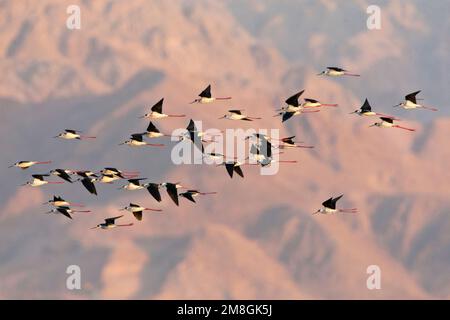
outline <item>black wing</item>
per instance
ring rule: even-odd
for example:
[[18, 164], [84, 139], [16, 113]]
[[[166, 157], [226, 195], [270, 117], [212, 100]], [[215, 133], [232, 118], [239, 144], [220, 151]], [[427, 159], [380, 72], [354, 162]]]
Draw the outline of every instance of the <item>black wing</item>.
[[186, 126], [186, 130], [190, 131], [188, 132], [197, 131], [195, 125], [194, 121], [191, 119], [187, 127]]
[[108, 224], [114, 224], [116, 219], [118, 219], [124, 216], [122, 215], [118, 216], [105, 219], [105, 223]]
[[198, 95], [201, 97], [207, 98], [211, 98], [212, 97], [211, 92], [211, 85], [209, 85]]
[[147, 187], [148, 192], [153, 196], [156, 201], [161, 202], [161, 196], [159, 190], [159, 185], [155, 183], [149, 183]]
[[153, 132], [160, 133], [160, 132], [152, 122], [150, 120], [150, 122], [147, 128], [147, 132]]
[[248, 151], [252, 154], [260, 154], [260, 151], [258, 147], [254, 144], [252, 144], [250, 150]]
[[292, 106], [298, 107], [299, 106], [299, 102], [298, 101], [299, 97], [303, 94], [304, 90], [303, 90], [299, 92], [290, 97], [286, 100], [285, 101], [286, 104]]
[[405, 96], [405, 100], [410, 101], [415, 104], [417, 103], [416, 99], [416, 95], [420, 93], [422, 91], [420, 90], [409, 94]]
[[128, 179], [128, 182], [132, 183], [130, 184], [140, 185], [140, 181], [143, 180], [145, 180], [145, 178], [140, 178], [136, 179]]
[[53, 198], [54, 201], [65, 201], [61, 198], [63, 197], [57, 196], [54, 195]]
[[137, 212], [133, 212], [134, 217], [139, 221], [143, 220], [142, 219], [142, 216], [143, 212], [141, 211], [135, 211]]
[[81, 181], [84, 187], [92, 194], [93, 194], [97, 195], [97, 191], [95, 186], [91, 179], [87, 177], [88, 178], [83, 178]]
[[42, 180], [45, 178], [42, 178], [50, 175], [48, 174], [33, 174], [32, 177], [38, 179], [38, 180]]
[[286, 121], [291, 118], [294, 114], [294, 112], [284, 112], [282, 116], [282, 123]]
[[324, 206], [324, 207], [333, 209], [333, 198], [330, 198], [328, 199], [321, 204]]
[[244, 178], [244, 175], [242, 170], [240, 166], [234, 166], [233, 169], [237, 174], [243, 178]]
[[71, 179], [70, 175], [69, 175], [63, 170], [61, 169], [57, 169], [54, 171], [58, 172], [58, 176], [64, 180], [69, 182], [70, 183], [74, 182]]
[[307, 98], [303, 99], [307, 102], [313, 103], [317, 103], [320, 101], [313, 99]]
[[380, 119], [384, 121], [389, 123], [393, 123], [393, 119], [388, 117], [380, 117]]
[[240, 115], [242, 114], [241, 111], [242, 110], [229, 110], [230, 113], [232, 113]]
[[287, 137], [280, 140], [283, 142], [289, 144], [293, 144], [295, 143], [293, 139], [296, 137], [294, 136], [290, 136], [292, 137]]
[[70, 129], [65, 129], [65, 132], [74, 134], [81, 133], [81, 131]]
[[179, 205], [178, 194], [176, 185], [171, 183], [167, 183], [166, 185], [167, 193], [168, 193], [170, 197], [174, 202], [177, 206]]
[[225, 166], [228, 173], [231, 179], [233, 177], [234, 169], [234, 167], [235, 163], [225, 163]]
[[342, 72], [347, 71], [347, 70], [337, 67], [327, 67], [327, 69], [339, 72]]
[[137, 134], [133, 134], [132, 133], [131, 138], [136, 141], [143, 142], [143, 134], [139, 134], [135, 133]]
[[191, 201], [192, 202], [196, 203], [195, 199], [194, 198], [190, 192], [186, 192], [184, 193], [180, 193], [179, 195]]
[[365, 112], [370, 112], [372, 110], [367, 98], [366, 98], [364, 103], [361, 107], [361, 111], [364, 113]]
[[65, 216], [71, 219], [72, 219], [72, 218], [68, 211], [67, 212], [68, 208], [69, 207], [61, 207], [57, 208], [57, 211], [64, 215]]
[[152, 105], [151, 111], [155, 112], [162, 113], [162, 109], [164, 98], [163, 98], [157, 102], [153, 107]]
[[343, 195], [341, 195], [337, 197], [332, 199], [331, 201], [332, 205], [331, 209], [336, 209], [336, 204], [339, 199], [343, 197]]

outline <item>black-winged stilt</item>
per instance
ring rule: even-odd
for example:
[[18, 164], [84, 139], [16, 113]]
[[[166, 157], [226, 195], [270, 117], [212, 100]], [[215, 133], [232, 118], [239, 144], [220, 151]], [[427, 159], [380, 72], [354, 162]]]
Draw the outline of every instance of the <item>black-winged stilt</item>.
[[15, 167], [25, 170], [29, 168], [34, 165], [39, 164], [49, 164], [52, 162], [50, 161], [19, 161], [15, 163], [12, 165], [8, 167], [10, 168]]
[[344, 69], [337, 67], [327, 67], [326, 70], [325, 70], [318, 74], [318, 75], [322, 75], [334, 77], [345, 76], [353, 76], [358, 77], [361, 75], [352, 73]]
[[439, 111], [436, 108], [422, 105], [423, 104], [418, 104], [417, 101], [418, 99], [415, 97], [422, 91], [420, 90], [409, 94], [405, 96], [405, 101], [401, 102], [393, 107], [401, 107], [404, 109], [415, 109], [419, 108], [426, 109], [433, 111]]
[[322, 203], [323, 208], [320, 209], [313, 213], [314, 214], [320, 213], [323, 214], [330, 214], [339, 212], [342, 213], [357, 213], [357, 209], [356, 208], [344, 209], [338, 209], [336, 208], [336, 204], [339, 199], [343, 197], [343, 195], [341, 195], [335, 198], [330, 198]]
[[105, 222], [98, 225], [90, 229], [95, 229], [99, 228], [104, 229], [111, 229], [117, 227], [126, 227], [134, 225], [132, 224], [134, 223], [124, 224], [116, 224], [115, 221], [116, 220], [123, 217], [123, 215], [118, 216], [105, 219]]
[[411, 128], [404, 127], [396, 124], [394, 124], [394, 119], [386, 117], [380, 117], [381, 121], [375, 123], [370, 126], [371, 127], [375, 126], [383, 128], [398, 128], [410, 131], [416, 131], [415, 129]]
[[211, 85], [208, 85], [199, 95], [200, 98], [198, 98], [189, 103], [191, 104], [195, 103], [206, 104], [211, 103], [217, 100], [229, 100], [232, 98], [230, 97], [212, 97], [211, 90]]
[[151, 107], [151, 112], [146, 114], [139, 118], [147, 118], [158, 119], [170, 117], [185, 117], [185, 115], [172, 115], [164, 114], [162, 111], [163, 104], [164, 100], [164, 98], [163, 98], [156, 103], [156, 104]]
[[163, 210], [159, 209], [155, 209], [143, 207], [139, 205], [134, 203], [130, 203], [129, 205], [119, 210], [121, 211], [125, 210], [131, 212], [137, 220], [141, 221], [142, 219], [143, 211], [147, 211], [160, 212]]

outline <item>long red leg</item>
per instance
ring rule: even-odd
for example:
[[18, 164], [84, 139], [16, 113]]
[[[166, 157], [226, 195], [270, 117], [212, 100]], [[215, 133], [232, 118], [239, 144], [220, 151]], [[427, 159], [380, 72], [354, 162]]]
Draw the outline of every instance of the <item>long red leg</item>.
[[296, 163], [299, 161], [293, 160], [281, 160], [277, 162], [281, 163]]
[[145, 208], [144, 210], [151, 211], [160, 212], [163, 210], [159, 209]]
[[40, 162], [36, 162], [36, 164], [49, 164], [53, 162], [51, 161], [38, 161]]
[[301, 113], [311, 113], [320, 112], [320, 110], [305, 110], [301, 111]]
[[75, 210], [77, 211], [73, 211], [71, 212], [78, 213], [89, 213], [92, 211], [88, 210]]
[[218, 100], [229, 100], [233, 98], [231, 97], [219, 97], [214, 99]]
[[83, 207], [86, 205], [74, 203], [70, 203], [70, 206], [79, 207]]
[[345, 72], [344, 75], [351, 76], [359, 77], [361, 75], [357, 74], [354, 74]]
[[65, 182], [48, 182], [48, 184], [62, 184]]
[[302, 148], [314, 148], [314, 146], [308, 146], [298, 145], [295, 147]]
[[146, 146], [149, 146], [162, 147], [166, 145], [162, 144], [157, 144], [147, 143]]
[[80, 136], [81, 139], [96, 139], [96, 137], [94, 136]]
[[398, 125], [394, 125], [393, 127], [402, 129], [410, 131], [416, 131], [416, 129], [409, 128]]
[[132, 223], [127, 224], [115, 225], [118, 227], [126, 227], [135, 225]]
[[433, 111], [437, 111], [439, 110], [433, 107], [426, 106], [422, 106], [423, 108]]
[[321, 104], [321, 106], [336, 107], [338, 107], [338, 104]]
[[342, 213], [357, 213], [357, 208], [353, 208], [349, 209], [339, 209], [338, 211]]
[[183, 114], [181, 115], [168, 115], [168, 117], [185, 117], [185, 115]]
[[201, 192], [200, 195], [208, 195], [217, 194], [217, 192]]

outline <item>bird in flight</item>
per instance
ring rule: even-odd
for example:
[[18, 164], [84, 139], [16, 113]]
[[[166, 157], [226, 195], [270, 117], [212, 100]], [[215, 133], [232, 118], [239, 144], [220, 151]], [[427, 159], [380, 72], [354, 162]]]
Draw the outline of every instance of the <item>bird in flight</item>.
[[141, 118], [145, 118], [160, 119], [170, 117], [185, 117], [185, 115], [175, 115], [171, 114], [171, 115], [162, 113], [162, 109], [164, 100], [164, 98], [163, 98], [156, 103], [156, 104], [151, 107], [151, 111], [143, 116], [139, 117]]
[[219, 118], [220, 119], [239, 120], [250, 121], [262, 119], [258, 117], [249, 117], [241, 112], [245, 110], [240, 110], [234, 109], [236, 110], [228, 110], [228, 114], [225, 115]]
[[149, 143], [143, 140], [143, 136], [147, 134], [148, 133], [136, 133], [131, 135], [130, 139], [125, 141], [125, 142], [120, 143], [119, 145], [128, 145], [134, 147], [149, 146], [162, 147], [165, 145], [163, 144], [157, 144]]
[[56, 207], [68, 207], [72, 206], [77, 207], [84, 207], [84, 205], [82, 204], [73, 203], [65, 200], [62, 197], [54, 195], [53, 198], [42, 204], [50, 204]]
[[88, 210], [73, 210], [66, 206], [61, 206], [63, 207], [57, 207], [45, 213], [48, 214], [53, 213], [57, 214], [61, 214], [69, 218], [70, 219], [72, 219], [71, 213], [89, 213], [92, 211]]
[[336, 206], [337, 201], [343, 197], [343, 195], [341, 195], [335, 198], [330, 198], [322, 203], [322, 208], [313, 213], [313, 215], [319, 213], [324, 214], [343, 213], [357, 213], [357, 209], [356, 208], [342, 209], [337, 209]]
[[126, 227], [133, 226], [133, 223], [125, 224], [117, 224], [114, 222], [118, 219], [123, 217], [123, 215], [118, 216], [105, 219], [105, 223], [101, 223], [90, 229], [99, 229], [97, 228], [106, 229], [110, 229], [118, 227]]
[[120, 209], [120, 211], [124, 211], [125, 210], [131, 212], [138, 221], [141, 221], [143, 216], [143, 211], [147, 211], [160, 212], [163, 210], [159, 209], [155, 209], [143, 207], [137, 204], [131, 203], [129, 205], [124, 207], [125, 208]]
[[37, 187], [48, 184], [60, 184], [65, 183], [61, 181], [56, 182], [52, 181], [46, 181], [44, 177], [48, 177], [50, 175], [48, 174], [33, 174], [32, 176], [33, 180], [29, 181], [22, 185], [22, 186], [26, 186]]
[[90, 139], [94, 139], [97, 137], [93, 136], [89, 136], [81, 135], [82, 131], [75, 130], [71, 129], [65, 129], [64, 132], [59, 133], [58, 135], [53, 138], [59, 138], [67, 140], [71, 140], [75, 139], [80, 140]]
[[356, 114], [360, 116], [379, 116], [389, 118], [396, 119], [396, 118], [392, 116], [379, 113], [372, 111], [372, 108], [367, 98], [366, 98], [362, 106], [358, 109], [350, 113], [351, 114]]
[[325, 70], [318, 74], [319, 75], [323, 75], [332, 77], [347, 76], [353, 76], [358, 77], [361, 75], [352, 73], [344, 69], [337, 67], [327, 67], [326, 70]]
[[52, 162], [50, 161], [19, 161], [10, 166], [8, 167], [11, 168], [15, 167], [25, 170], [29, 168], [34, 165], [39, 164], [49, 164]]
[[200, 97], [196, 99], [189, 103], [192, 104], [196, 103], [203, 104], [208, 104], [213, 102], [217, 100], [229, 100], [232, 98], [230, 97], [212, 97], [211, 90], [211, 85], [208, 85], [198, 96]]
[[397, 128], [410, 131], [416, 131], [415, 129], [411, 128], [404, 127], [396, 124], [394, 124], [394, 119], [386, 117], [380, 117], [381, 121], [373, 124], [370, 127], [376, 126], [382, 128]]
[[197, 190], [187, 190], [187, 191], [180, 193], [179, 192], [179, 196], [183, 197], [195, 203], [196, 202], [194, 198], [200, 195], [210, 195], [217, 194], [217, 192], [201, 192]]
[[418, 109], [420, 108], [429, 110], [434, 111], [439, 111], [436, 108], [422, 105], [422, 104], [417, 103], [418, 98], [417, 100], [416, 96], [422, 91], [420, 90], [409, 94], [405, 96], [405, 100], [402, 102], [394, 106], [395, 107], [402, 107], [402, 108], [407, 110], [412, 109]]

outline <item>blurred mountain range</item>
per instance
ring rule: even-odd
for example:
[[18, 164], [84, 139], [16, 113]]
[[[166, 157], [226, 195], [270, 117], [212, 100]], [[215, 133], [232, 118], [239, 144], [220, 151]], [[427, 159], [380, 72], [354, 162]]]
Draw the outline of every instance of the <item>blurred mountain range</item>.
[[[449, 103], [450, 29], [450, 3], [443, 1], [256, 1], [208, 1], [80, 0], [81, 30], [66, 29], [66, 5], [57, 0], [27, 1], [1, 1], [0, 6], [0, 147], [0, 298], [31, 299], [101, 299], [133, 298], [142, 299], [450, 299], [450, 173], [445, 166], [450, 156], [447, 140], [450, 133]], [[174, 165], [169, 161], [172, 142], [161, 138], [168, 147], [135, 149], [117, 145], [132, 133], [144, 131], [148, 122], [138, 118], [163, 96], [167, 113], [184, 113], [187, 117], [154, 121], [164, 133], [186, 126], [189, 118], [203, 121], [203, 128], [279, 128], [282, 136], [292, 135], [316, 147], [311, 150], [286, 150], [281, 158], [300, 161], [282, 167], [277, 175], [263, 177], [255, 167], [244, 167], [245, 179], [229, 179], [223, 167], [202, 165]], [[160, 205], [146, 192], [119, 192], [120, 181], [113, 186], [98, 185], [99, 197], [89, 195], [79, 183], [33, 188], [18, 187], [34, 173], [46, 173], [51, 167], [97, 170], [109, 166], [138, 171], [152, 182], [180, 181], [185, 185], [207, 191], [219, 191], [218, 195], [199, 198], [196, 204], [182, 200], [178, 208], [164, 195]], [[294, 117], [283, 125], [273, 115], [286, 98], [303, 88], [307, 97], [340, 104], [315, 114]], [[147, 215], [132, 227], [107, 231], [89, 229], [107, 217], [119, 214], [118, 209], [131, 202], [163, 209], [164, 215]], [[360, 107], [366, 96], [377, 111], [395, 115], [417, 129], [415, 133], [367, 127], [375, 121], [347, 114]], [[75, 216], [72, 222], [62, 216], [41, 214], [49, 209], [41, 204], [55, 194], [86, 205], [95, 213]], [[324, 199], [344, 193], [341, 205], [359, 207], [358, 215], [311, 216]], [[419, 90], [427, 103], [441, 109], [437, 112], [392, 109], [407, 93]], [[231, 104], [188, 105], [208, 83], [217, 96], [232, 96]], [[60, 141], [50, 138], [65, 128], [78, 129], [98, 137], [95, 141]], [[323, 78], [315, 75], [328, 65], [341, 66], [361, 74], [361, 78]], [[216, 119], [233, 107], [264, 119], [243, 124]], [[83, 290], [66, 290], [66, 266], [74, 264], [81, 266]], [[367, 8], [371, 3], [381, 6], [382, 30], [367, 30]], [[367, 290], [367, 266], [378, 265], [382, 272], [382, 290]], [[17, 160], [53, 160], [52, 166], [36, 166], [26, 171], [6, 168]], [[129, 213], [123, 221], [134, 220]]]

